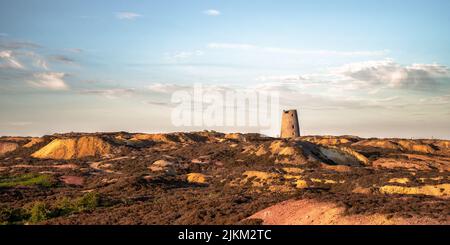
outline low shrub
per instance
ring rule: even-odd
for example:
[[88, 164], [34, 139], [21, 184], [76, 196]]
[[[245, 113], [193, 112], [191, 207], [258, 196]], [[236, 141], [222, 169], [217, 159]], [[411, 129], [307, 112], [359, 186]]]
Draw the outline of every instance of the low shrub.
[[45, 187], [49, 187], [53, 186], [55, 182], [52, 176], [40, 174], [36, 175], [37, 174], [24, 174], [19, 176], [5, 177], [1, 177], [0, 180], [0, 187], [4, 187], [6, 188], [10, 187], [23, 186], [28, 186], [37, 185]]
[[43, 221], [49, 219], [51, 216], [51, 211], [47, 206], [45, 203], [39, 202], [35, 202], [30, 211], [30, 216], [29, 220], [31, 223], [35, 223]]

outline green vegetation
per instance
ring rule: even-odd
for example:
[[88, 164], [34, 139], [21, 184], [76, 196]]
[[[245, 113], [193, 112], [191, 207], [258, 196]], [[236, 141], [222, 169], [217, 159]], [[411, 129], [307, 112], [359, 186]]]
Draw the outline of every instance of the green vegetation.
[[76, 200], [76, 210], [79, 211], [87, 211], [95, 209], [99, 204], [99, 198], [98, 194], [93, 192], [89, 192], [84, 195]]
[[29, 211], [28, 213], [25, 209], [19, 208], [12, 208], [5, 206], [1, 206], [0, 209], [0, 224], [2, 225], [9, 224], [13, 224], [17, 222], [19, 222], [23, 220], [28, 220], [30, 216]]
[[48, 175], [37, 174], [24, 174], [19, 176], [5, 177], [0, 177], [0, 188], [2, 187], [6, 187], [27, 186], [37, 185], [45, 187], [50, 187], [54, 185], [54, 182], [52, 177]]
[[76, 210], [73, 200], [70, 199], [66, 197], [64, 197], [56, 202], [55, 209], [54, 214], [55, 212], [55, 216], [65, 216], [75, 212]]
[[99, 197], [98, 193], [90, 192], [74, 200], [72, 200], [66, 197], [59, 200], [54, 208], [54, 212], [58, 215], [56, 216], [62, 216], [67, 215], [72, 213], [76, 213], [86, 211], [91, 211], [95, 209], [95, 208], [99, 206]]
[[39, 202], [35, 202], [30, 211], [30, 217], [29, 221], [32, 223], [35, 223], [46, 220], [51, 217], [51, 211], [47, 206], [45, 203]]
[[73, 199], [65, 197], [57, 201], [51, 206], [43, 202], [34, 202], [31, 206], [22, 208], [13, 209], [5, 206], [0, 207], [0, 224], [21, 224], [29, 222], [30, 223], [36, 223], [44, 221], [48, 219], [87, 211], [91, 211], [100, 206], [100, 198], [98, 194], [93, 192], [91, 192], [83, 195], [83, 196]]

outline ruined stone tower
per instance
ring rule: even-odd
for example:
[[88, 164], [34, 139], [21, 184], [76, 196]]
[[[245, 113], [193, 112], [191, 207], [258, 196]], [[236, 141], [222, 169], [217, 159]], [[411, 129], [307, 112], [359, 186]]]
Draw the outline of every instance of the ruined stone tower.
[[297, 110], [283, 110], [282, 114], [281, 133], [281, 138], [292, 138], [300, 136], [299, 124], [298, 121]]

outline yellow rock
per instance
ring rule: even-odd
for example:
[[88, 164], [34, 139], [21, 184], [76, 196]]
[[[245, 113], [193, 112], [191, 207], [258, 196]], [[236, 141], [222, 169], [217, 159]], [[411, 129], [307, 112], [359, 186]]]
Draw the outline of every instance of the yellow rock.
[[28, 148], [29, 148], [35, 145], [36, 144], [42, 143], [45, 140], [42, 138], [32, 138], [31, 141], [24, 145], [23, 147]]
[[330, 180], [326, 179], [324, 183], [327, 184], [336, 184], [337, 182], [333, 180]]
[[296, 151], [294, 147], [288, 146], [282, 141], [275, 141], [271, 143], [270, 147], [269, 147], [272, 154], [277, 155], [291, 156], [296, 154]]
[[380, 192], [386, 194], [393, 194], [416, 195], [424, 195], [442, 197], [446, 197], [450, 195], [450, 184], [441, 184], [439, 185], [429, 185], [414, 187], [395, 186], [387, 185], [380, 188]]
[[157, 142], [167, 143], [171, 143], [180, 142], [180, 140], [178, 136], [171, 134], [134, 134], [132, 138], [130, 140], [140, 141], [145, 140], [149, 140]]
[[293, 175], [287, 174], [283, 176], [283, 178], [288, 179], [301, 179], [301, 176], [297, 175]]
[[225, 135], [224, 138], [227, 139], [231, 139], [241, 141], [245, 141], [245, 136], [243, 134], [239, 133], [229, 133]]
[[296, 184], [296, 188], [301, 189], [308, 188], [308, 185], [306, 181], [304, 180], [298, 180], [294, 183]]
[[256, 156], [262, 156], [266, 154], [267, 154], [267, 152], [265, 148], [263, 147], [265, 146], [260, 146], [256, 152], [255, 153]]
[[386, 149], [397, 150], [401, 150], [401, 146], [390, 140], [380, 139], [370, 139], [366, 140], [362, 140], [352, 144], [352, 146], [357, 146], [370, 147]]
[[78, 138], [74, 138], [56, 139], [52, 141], [48, 144], [39, 150], [33, 153], [31, 156], [36, 158], [51, 159], [68, 159], [81, 158], [91, 156], [100, 156], [104, 155], [111, 154], [112, 150], [111, 145], [100, 138], [95, 136], [85, 136]]
[[207, 176], [203, 174], [199, 173], [190, 173], [188, 174], [187, 175], [187, 181], [190, 183], [203, 184], [207, 184]]
[[[325, 180], [314, 178], [309, 179], [313, 182], [318, 183], [333, 184], [334, 184], [338, 183], [338, 182], [334, 180], [324, 179]], [[346, 181], [343, 182], [339, 181], [339, 183], [343, 183]]]
[[394, 183], [405, 184], [409, 182], [409, 179], [407, 178], [393, 178], [388, 181], [390, 183]]
[[175, 164], [166, 160], [158, 160], [156, 161], [151, 165], [162, 167], [169, 167]]
[[279, 177], [279, 175], [275, 173], [271, 173], [259, 171], [247, 171], [242, 174], [248, 178], [254, 177], [260, 180], [268, 180], [270, 179]]
[[424, 153], [433, 153], [434, 151], [434, 150], [430, 145], [424, 144], [411, 140], [399, 140], [397, 143], [403, 147], [406, 150]]
[[263, 187], [265, 183], [266, 184], [270, 184], [274, 181], [273, 180], [280, 177], [280, 175], [275, 173], [271, 173], [259, 171], [247, 171], [242, 174], [246, 177], [241, 181], [241, 184], [245, 184], [250, 180], [248, 179], [254, 178], [251, 183], [253, 187]]
[[257, 156], [262, 156], [267, 154], [268, 153], [264, 145], [254, 146], [256, 145], [249, 145], [244, 147], [243, 153], [248, 154], [253, 154]]
[[290, 174], [299, 174], [304, 172], [304, 170], [300, 168], [290, 167], [286, 167], [281, 169], [285, 170], [284, 171]]
[[274, 192], [282, 192], [284, 193], [293, 191], [294, 189], [288, 186], [282, 185], [273, 185], [269, 187], [269, 191]]
[[430, 180], [438, 181], [443, 179], [443, 176], [439, 176], [439, 177], [430, 178]]

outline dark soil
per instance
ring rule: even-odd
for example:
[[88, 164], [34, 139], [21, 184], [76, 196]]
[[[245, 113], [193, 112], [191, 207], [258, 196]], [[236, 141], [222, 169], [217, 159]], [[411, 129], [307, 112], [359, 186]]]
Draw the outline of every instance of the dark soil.
[[[70, 186], [58, 181], [52, 187], [32, 186], [19, 186], [8, 188], [0, 188], [0, 210], [28, 210], [31, 204], [38, 201], [51, 205], [64, 198], [78, 198], [88, 191], [96, 192], [102, 200], [98, 207], [92, 210], [67, 214], [45, 220], [39, 223], [46, 224], [260, 224], [261, 220], [245, 220], [258, 211], [285, 200], [307, 198], [334, 202], [346, 208], [347, 214], [367, 214], [380, 213], [395, 216], [426, 216], [445, 221], [450, 216], [450, 204], [448, 199], [426, 196], [383, 195], [378, 192], [376, 187], [384, 185], [392, 178], [408, 177], [410, 181], [406, 186], [416, 186], [426, 184], [438, 184], [448, 182], [448, 177], [441, 180], [420, 182], [420, 178], [432, 178], [449, 174], [436, 171], [415, 171], [415, 175], [407, 169], [376, 169], [366, 166], [352, 167], [352, 171], [343, 173], [320, 168], [318, 161], [298, 166], [304, 170], [302, 174], [308, 181], [309, 188], [284, 193], [268, 191], [267, 186], [259, 188], [246, 184], [236, 186], [230, 185], [231, 180], [242, 179], [242, 173], [249, 170], [282, 173], [281, 167], [296, 167], [292, 165], [274, 164], [274, 159], [269, 156], [259, 156], [242, 154], [243, 146], [250, 144], [268, 144], [266, 139], [252, 138], [251, 142], [232, 141], [209, 143], [205, 137], [193, 137], [194, 143], [181, 143], [177, 142], [168, 144], [154, 143], [137, 147], [127, 147], [119, 156], [124, 155], [130, 158], [111, 161], [113, 173], [98, 171], [89, 168], [90, 162], [102, 160], [95, 157], [83, 159], [63, 160], [41, 160], [33, 158], [29, 155], [49, 142], [50, 138], [44, 142], [27, 149], [23, 148], [0, 157], [0, 167], [9, 167], [8, 172], [0, 172], [1, 176], [17, 176], [28, 173], [48, 174], [57, 179], [64, 175], [80, 176], [85, 179], [84, 186]], [[164, 158], [175, 163], [176, 175], [155, 172], [151, 172], [148, 168], [153, 162]], [[186, 182], [186, 174], [193, 172], [202, 173], [210, 177], [207, 185]], [[79, 169], [55, 169], [47, 166], [55, 164], [76, 164]], [[346, 182], [341, 184], [330, 184], [311, 182], [310, 178], [326, 179]], [[351, 192], [357, 186], [373, 190], [370, 195]], [[385, 153], [368, 151], [363, 153], [370, 158], [377, 158]], [[12, 168], [18, 164], [41, 166], [38, 168]], [[206, 163], [192, 163], [191, 159], [204, 159]], [[25, 223], [28, 221], [19, 219], [15, 223]]]

